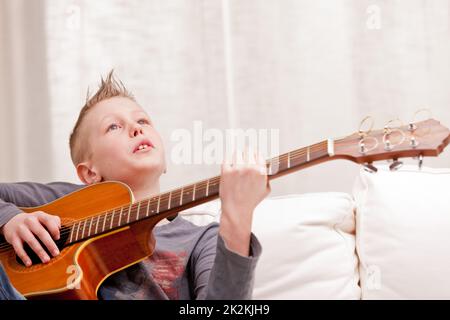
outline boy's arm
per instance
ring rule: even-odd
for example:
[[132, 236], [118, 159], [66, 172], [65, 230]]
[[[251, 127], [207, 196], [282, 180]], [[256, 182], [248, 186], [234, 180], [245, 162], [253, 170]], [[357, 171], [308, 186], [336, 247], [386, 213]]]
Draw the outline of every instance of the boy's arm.
[[[253, 214], [256, 207], [270, 192], [265, 161], [254, 153], [250, 154], [247, 150], [242, 153], [242, 157], [238, 157], [235, 152], [231, 163], [223, 163], [219, 191], [222, 212], [220, 219], [220, 223], [215, 249], [211, 250], [211, 240], [200, 246], [201, 250], [196, 259], [194, 277], [194, 290], [197, 298], [216, 299], [251, 299], [254, 279], [254, 271], [258, 259], [261, 253], [261, 246], [251, 231], [252, 227]], [[216, 252], [212, 266], [213, 252]]]
[[232, 251], [244, 256], [249, 256], [253, 215], [256, 207], [270, 192], [270, 185], [268, 180], [266, 163], [261, 156], [254, 153], [249, 153], [246, 149], [239, 158], [235, 152], [231, 163], [224, 162], [222, 166], [222, 171], [219, 189], [222, 213], [220, 219], [220, 224], [219, 233], [228, 248]]
[[249, 256], [243, 256], [229, 249], [224, 240], [217, 231], [217, 225], [212, 224], [199, 241], [193, 256], [192, 264], [193, 276], [192, 274], [193, 288], [193, 293], [196, 299], [218, 300], [225, 299], [229, 299], [248, 300], [252, 298], [254, 282], [254, 271], [262, 250], [259, 242], [253, 233], [250, 238]]
[[47, 184], [26, 182], [20, 182], [18, 183], [0, 183], [0, 230], [11, 218], [23, 212], [17, 207], [33, 207], [43, 205], [59, 198], [84, 186], [61, 182], [55, 182]]

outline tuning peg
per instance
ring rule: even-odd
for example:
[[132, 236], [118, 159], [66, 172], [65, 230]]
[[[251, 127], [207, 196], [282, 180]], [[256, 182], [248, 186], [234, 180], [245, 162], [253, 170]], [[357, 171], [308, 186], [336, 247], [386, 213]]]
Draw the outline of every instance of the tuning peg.
[[361, 154], [365, 154], [367, 149], [364, 142], [360, 141], [359, 146], [359, 151]]
[[[384, 149], [387, 151], [392, 151], [394, 148], [395, 147], [399, 145], [402, 145], [406, 138], [406, 136], [404, 132], [402, 130], [398, 129], [394, 128], [396, 129], [390, 129], [383, 135], [383, 139]], [[400, 136], [401, 134], [401, 139], [397, 143], [393, 144], [390, 139], [390, 136], [397, 132]]]
[[403, 162], [396, 160], [398, 159], [393, 159], [395, 160], [390, 164], [389, 168], [391, 171], [395, 171], [399, 169], [402, 165], [403, 167]]
[[417, 147], [419, 143], [418, 142], [414, 136], [411, 136], [410, 143], [410, 144], [412, 148], [416, 148]]
[[413, 132], [417, 129], [417, 125], [411, 122], [408, 124], [408, 131]]
[[363, 165], [364, 170], [370, 173], [375, 173], [379, 170], [371, 163], [367, 163]]
[[418, 160], [418, 166], [419, 170], [421, 170], [423, 165], [423, 156], [424, 155], [420, 154]]
[[385, 140], [384, 143], [385, 147], [384, 147], [386, 151], [391, 151], [393, 149], [391, 144], [390, 141], [391, 140]]

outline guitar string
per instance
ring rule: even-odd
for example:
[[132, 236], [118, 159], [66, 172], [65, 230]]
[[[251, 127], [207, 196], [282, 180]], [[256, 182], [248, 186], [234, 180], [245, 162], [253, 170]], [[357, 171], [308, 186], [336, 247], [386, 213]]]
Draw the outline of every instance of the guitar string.
[[[78, 220], [74, 220], [69, 224], [64, 225], [65, 230], [59, 234], [60, 236], [64, 236], [71, 232], [71, 227], [77, 223], [79, 223], [79, 230], [87, 224], [89, 219], [92, 219], [89, 231], [95, 218], [97, 218], [97, 224], [99, 223], [101, 218], [107, 219], [109, 224], [112, 222], [110, 218], [115, 214], [115, 209], [110, 209], [114, 211], [108, 211], [104, 213], [89, 217]], [[293, 160], [298, 159], [298, 156], [304, 154], [306, 152], [300, 152], [304, 149], [300, 149], [291, 153], [290, 158]], [[278, 160], [278, 164], [281, 163], [280, 159], [287, 158], [288, 154], [283, 154], [282, 156], [276, 157], [270, 160], [270, 162], [266, 162], [266, 165], [272, 165], [274, 164], [273, 160]], [[321, 147], [326, 141], [310, 146], [310, 150], [317, 147]], [[5, 243], [0, 245], [0, 251], [7, 247], [10, 248], [11, 246], [9, 243], [5, 244]], [[133, 213], [134, 216], [137, 212], [137, 208], [131, 208], [129, 211], [129, 216]], [[210, 181], [214, 180], [218, 181], [220, 180], [220, 176], [212, 178], [203, 181], [211, 180]], [[316, 153], [324, 150], [322, 149], [310, 151], [311, 154]], [[196, 191], [200, 192], [207, 188], [202, 186], [202, 187], [198, 189], [196, 187]], [[166, 201], [169, 196], [165, 197], [162, 197], [162, 202]], [[147, 200], [140, 201], [150, 201], [150, 203], [152, 199], [156, 199], [159, 197], [154, 197]], [[132, 204], [131, 207], [135, 206], [137, 204]], [[84, 229], [81, 235], [84, 236]], [[176, 199], [180, 200], [180, 197], [172, 199]], [[120, 225], [115, 225], [115, 227], [120, 227]], [[202, 182], [199, 182], [194, 185], [200, 184]], [[90, 238], [90, 231], [88, 236]], [[122, 206], [116, 208], [122, 208]], [[186, 186], [191, 186], [191, 184]], [[152, 215], [157, 215], [157, 213]], [[180, 188], [176, 190], [180, 190]]]
[[[266, 161], [266, 165], [272, 166], [276, 162], [277, 165], [288, 158], [291, 160], [295, 160], [309, 152], [312, 157], [314, 153], [316, 153], [324, 150], [320, 148], [329, 142], [326, 140], [321, 142], [290, 152], [284, 154]], [[78, 223], [79, 223], [79, 229], [83, 226], [84, 228], [90, 218], [91, 220], [91, 226], [94, 218], [97, 218], [97, 225], [101, 218], [104, 217], [104, 224], [106, 219], [110, 219], [115, 213], [115, 209], [122, 208], [125, 206], [121, 206], [116, 208], [110, 209], [112, 212], [108, 211], [89, 217], [78, 220], [75, 220], [68, 224], [63, 226], [62, 229], [66, 229], [60, 235], [66, 235], [72, 231], [71, 227]], [[196, 183], [186, 185], [186, 187], [194, 186], [197, 193], [196, 184], [200, 185], [198, 192], [202, 191], [211, 186], [210, 182], [208, 186], [204, 187], [204, 183], [214, 181], [212, 185], [220, 180], [220, 176], [203, 180]], [[161, 195], [140, 201], [140, 203], [148, 200], [150, 204], [153, 199], [161, 198], [159, 200], [160, 204], [169, 198], [171, 198], [172, 192], [184, 188], [184, 186], [182, 187], [165, 193]], [[12, 245], [3, 240], [0, 246], [0, 252], [11, 249]], [[334, 143], [343, 141], [350, 138], [351, 136], [345, 138], [333, 140]], [[133, 204], [132, 204], [127, 207], [131, 207], [128, 214], [131, 215]], [[81, 235], [84, 236], [84, 229]], [[133, 213], [133, 214], [137, 213], [137, 209]], [[313, 150], [317, 148], [320, 150]], [[119, 225], [114, 227], [121, 227]], [[77, 231], [78, 235], [79, 230]]]
[[[327, 141], [323, 141], [305, 148], [298, 149], [294, 151], [278, 156], [266, 161], [266, 165], [271, 166], [275, 164], [279, 165], [289, 157], [292, 160], [297, 160], [308, 153], [308, 148], [311, 156], [315, 153], [327, 150], [321, 148], [325, 145], [327, 145]], [[97, 217], [97, 225], [101, 218], [107, 219], [111, 222], [110, 218], [115, 214], [115, 209], [122, 208], [125, 206], [119, 206], [119, 207], [111, 209], [103, 213], [90, 217], [72, 221], [70, 223], [63, 226], [64, 231], [60, 233], [60, 239], [64, 236], [69, 234], [72, 230], [71, 227], [78, 223], [80, 224], [79, 229], [91, 219], [91, 227], [95, 217]], [[199, 185], [199, 189], [195, 188], [195, 192], [201, 192], [209, 187], [204, 185], [204, 182], [210, 181], [209, 186], [213, 185], [220, 180], [220, 175], [212, 178], [200, 181], [194, 184], [188, 184], [186, 187]], [[168, 204], [168, 200], [170, 196], [171, 192], [167, 192], [162, 195], [159, 201], [160, 203]], [[0, 251], [8, 250], [13, 246], [8, 243], [4, 243], [0, 245]], [[141, 203], [145, 201], [157, 201], [158, 196], [157, 196], [140, 201]], [[131, 215], [133, 208], [131, 208], [128, 215]], [[137, 214], [137, 208], [133, 213], [133, 214]], [[175, 190], [180, 190], [183, 188], [179, 188]], [[173, 198], [170, 200], [177, 199], [178, 198]], [[137, 204], [132, 204], [132, 206]]]

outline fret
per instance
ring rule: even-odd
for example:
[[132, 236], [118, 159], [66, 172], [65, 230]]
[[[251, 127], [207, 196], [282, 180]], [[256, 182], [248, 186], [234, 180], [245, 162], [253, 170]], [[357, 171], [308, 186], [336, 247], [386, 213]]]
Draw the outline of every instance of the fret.
[[93, 219], [94, 217], [93, 216], [90, 220], [90, 222], [88, 232], [88, 238], [90, 235], [91, 230]]
[[333, 139], [329, 138], [327, 141], [327, 151], [329, 156], [334, 156], [334, 143]]
[[81, 239], [85, 238], [84, 237], [84, 235], [86, 224], [86, 220], [83, 220], [84, 224], [83, 227], [82, 236], [81, 234]]
[[158, 199], [156, 213], [159, 213], [160, 204], [161, 196], [160, 194], [158, 197]]
[[109, 227], [110, 230], [113, 229], [113, 223], [115, 212], [115, 208], [112, 213], [110, 225], [110, 229]]
[[73, 225], [71, 229], [70, 227], [70, 235], [68, 243], [71, 243], [72, 242], [73, 230], [74, 230], [73, 227]]
[[147, 218], [149, 214], [149, 210], [151, 199], [150, 197], [147, 202], [146, 216]]
[[130, 204], [128, 212], [127, 224], [129, 224], [130, 220], [131, 206]]
[[193, 192], [192, 201], [195, 201], [196, 185], [195, 183], [193, 187]]
[[290, 161], [290, 152], [288, 152], [287, 157], [287, 167], [289, 170], [291, 166]]
[[94, 234], [97, 234], [98, 224], [101, 217], [102, 216], [97, 216], [96, 225], [95, 229]]
[[209, 185], [210, 181], [208, 178], [207, 182], [206, 193], [206, 198], [208, 196], [209, 192]]
[[308, 146], [307, 148], [306, 161], [307, 162], [311, 161], [310, 160], [310, 147]]
[[167, 210], [171, 209], [170, 208], [171, 202], [172, 191], [170, 191], [169, 194], [169, 198]]
[[139, 200], [136, 214], [136, 220], [134, 221], [138, 221], [139, 219], [139, 214], [140, 206], [141, 202]]
[[82, 222], [77, 222], [76, 225], [77, 225], [76, 234], [75, 241], [79, 240], [78, 239], [78, 235], [80, 228], [80, 223]]
[[75, 241], [78, 241], [79, 239], [79, 234], [81, 227], [81, 222], [83, 221], [79, 221], [78, 223], [77, 221], [77, 228], [75, 236]]
[[75, 223], [77, 224], [77, 228], [75, 232], [75, 240], [73, 241], [78, 241], [78, 232], [80, 232], [80, 222]]
[[106, 220], [106, 218], [108, 214], [109, 213], [107, 213], [103, 215], [104, 219], [103, 223], [102, 232], [106, 231], [105, 230], [105, 226], [107, 218]]
[[121, 207], [120, 214], [119, 215], [119, 219], [118, 226], [121, 226], [121, 222], [123, 211], [123, 207]]
[[215, 178], [209, 180], [213, 180], [209, 185], [209, 194], [217, 194], [219, 191], [220, 180], [219, 178], [216, 182], [215, 179]]
[[71, 232], [71, 236], [69, 242], [70, 244], [73, 240], [73, 235], [75, 232], [75, 228], [77, 224], [73, 224], [75, 225], [72, 225]]
[[183, 194], [183, 186], [181, 189], [180, 199], [179, 206], [182, 206]]
[[103, 232], [106, 228], [106, 222], [107, 216], [107, 212], [104, 214], [102, 214], [103, 222], [103, 227], [101, 232]]

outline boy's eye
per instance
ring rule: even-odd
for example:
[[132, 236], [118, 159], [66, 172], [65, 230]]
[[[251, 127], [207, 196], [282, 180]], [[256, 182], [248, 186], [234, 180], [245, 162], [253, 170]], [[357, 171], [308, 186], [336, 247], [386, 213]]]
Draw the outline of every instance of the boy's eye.
[[146, 119], [141, 119], [137, 121], [139, 122], [137, 123], [142, 124], [149, 124], [149, 121]]
[[112, 124], [108, 127], [107, 131], [115, 130], [119, 128], [120, 127], [116, 124]]

